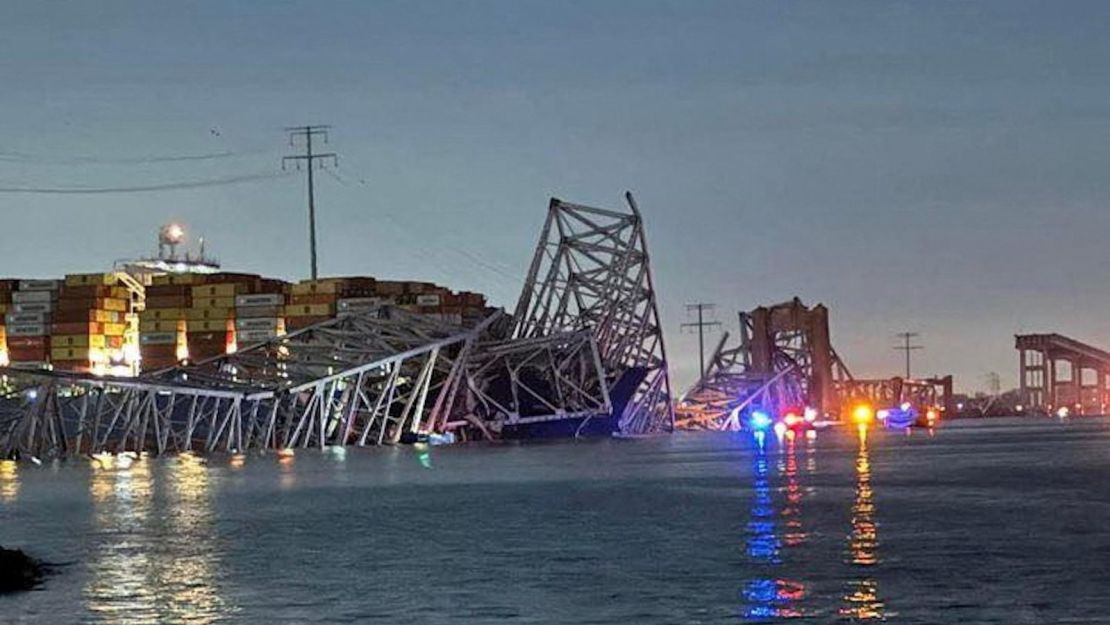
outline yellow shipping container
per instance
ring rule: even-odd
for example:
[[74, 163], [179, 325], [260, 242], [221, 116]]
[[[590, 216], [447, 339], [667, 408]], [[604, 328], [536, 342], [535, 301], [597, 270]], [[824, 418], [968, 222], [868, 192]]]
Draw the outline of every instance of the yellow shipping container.
[[248, 293], [248, 285], [240, 283], [221, 283], [219, 284], [208, 284], [192, 287], [192, 296], [194, 299], [199, 298], [206, 298], [233, 297], [238, 294]]
[[226, 332], [228, 329], [228, 320], [200, 319], [190, 319], [187, 323], [187, 330], [190, 332]]
[[174, 319], [165, 319], [161, 320], [143, 321], [141, 325], [141, 331], [145, 333], [148, 332], [177, 332], [183, 330], [184, 320]]
[[139, 318], [142, 322], [166, 320], [177, 320], [186, 318], [186, 309], [182, 308], [157, 308], [153, 309], [148, 309], [139, 313]]
[[205, 308], [228, 309], [234, 309], [235, 305], [235, 300], [234, 296], [215, 297], [197, 298], [195, 295], [192, 302], [192, 308], [196, 309]]
[[119, 311], [99, 310], [94, 310], [95, 321], [102, 323], [115, 323], [119, 318]]
[[85, 334], [76, 334], [72, 335], [55, 335], [51, 336], [51, 345], [56, 348], [69, 347], [86, 347], [103, 348], [106, 346], [106, 340], [104, 335], [97, 334], [93, 335]]
[[339, 285], [343, 283], [343, 279], [324, 279], [313, 281], [304, 281], [291, 285], [290, 290], [290, 294], [295, 295], [325, 294], [334, 294], [338, 292]]
[[230, 307], [213, 307], [209, 308], [194, 308], [186, 309], [186, 318], [190, 320], [226, 320], [234, 317], [235, 309]]
[[306, 304], [302, 305], [286, 305], [286, 317], [292, 317], [315, 316], [329, 316], [335, 314], [335, 304]]
[[126, 331], [127, 325], [123, 323], [105, 323], [103, 330], [105, 336], [122, 336]]
[[82, 274], [67, 274], [65, 277], [65, 285], [73, 287], [82, 286], [99, 286], [97, 285], [112, 286], [118, 284], [118, 278], [116, 274], [112, 273], [84, 273]]
[[[53, 347], [51, 350], [51, 359], [56, 361], [69, 360], [90, 360], [91, 350], [87, 347]], [[91, 353], [103, 353], [98, 350]]]
[[108, 311], [125, 312], [128, 310], [128, 305], [129, 303], [127, 299], [109, 298], [105, 298], [103, 301], [103, 308]]

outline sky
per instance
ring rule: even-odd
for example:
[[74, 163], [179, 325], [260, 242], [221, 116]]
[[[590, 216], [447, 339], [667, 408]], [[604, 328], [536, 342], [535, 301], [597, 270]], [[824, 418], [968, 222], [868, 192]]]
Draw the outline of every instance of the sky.
[[1110, 292], [1101, 271], [1110, 265], [1110, 37], [1110, 2], [991, 2], [539, 2], [528, 0], [469, 2], [145, 2], [0, 3], [0, 76], [5, 114], [0, 120], [0, 189], [133, 187], [261, 175], [240, 184], [129, 194], [0, 194], [0, 273], [26, 278], [105, 270], [118, 259], [152, 254], [158, 225], [181, 220], [228, 269], [298, 280], [308, 274], [304, 172], [281, 172], [281, 155], [293, 153], [282, 129], [301, 124], [332, 124], [329, 148], [340, 156], [337, 170], [318, 176], [317, 195], [321, 274], [424, 280], [487, 293], [495, 305], [513, 307], [550, 198], [616, 209], [625, 190], [633, 191], [644, 215], [674, 384], [681, 389], [697, 376], [697, 339], [680, 331], [690, 302], [715, 302], [715, 318], [736, 335], [736, 311], [797, 297], [829, 306], [834, 346], [856, 377], [891, 377], [903, 367], [894, 334], [919, 331], [914, 374], [955, 374], [958, 390], [986, 390], [988, 372], [998, 372], [1004, 387], [1017, 385], [1017, 332], [1058, 332], [1110, 348]]

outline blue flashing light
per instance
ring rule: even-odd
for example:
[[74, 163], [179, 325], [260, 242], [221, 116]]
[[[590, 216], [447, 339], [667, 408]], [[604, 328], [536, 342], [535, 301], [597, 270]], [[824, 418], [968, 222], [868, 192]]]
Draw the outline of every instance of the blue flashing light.
[[768, 429], [772, 423], [771, 417], [765, 412], [758, 410], [751, 412], [750, 421], [751, 427], [755, 430], [760, 431]]

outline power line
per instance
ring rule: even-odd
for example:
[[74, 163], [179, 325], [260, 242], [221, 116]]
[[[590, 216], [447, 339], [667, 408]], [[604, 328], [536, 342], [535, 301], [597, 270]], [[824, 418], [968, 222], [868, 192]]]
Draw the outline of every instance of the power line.
[[243, 175], [201, 180], [175, 182], [146, 185], [113, 187], [40, 187], [20, 186], [0, 187], [0, 193], [17, 194], [61, 194], [65, 195], [84, 194], [121, 194], [190, 189], [238, 184], [282, 177], [289, 174], [283, 172]]
[[705, 328], [714, 329], [718, 328], [722, 325], [717, 321], [704, 321], [704, 312], [711, 311], [715, 308], [715, 304], [698, 302], [700, 303], [688, 304], [686, 307], [688, 312], [697, 311], [697, 322], [685, 323], [681, 324], [681, 329], [696, 328], [698, 333], [699, 351], [698, 349], [700, 378], [704, 378], [705, 374], [704, 349], [704, 332]]
[[295, 139], [302, 138], [305, 143], [305, 153], [282, 157], [282, 164], [283, 170], [287, 162], [295, 162], [299, 170], [301, 162], [306, 163], [307, 177], [309, 224], [311, 275], [312, 280], [316, 280], [318, 276], [314, 190], [314, 164], [319, 161], [322, 169], [328, 159], [332, 160], [333, 166], [337, 166], [337, 157], [335, 153], [313, 153], [313, 138], [318, 136], [323, 138], [324, 143], [328, 143], [328, 125], [308, 125], [304, 126], [285, 128], [289, 135], [290, 145], [294, 145]]
[[905, 379], [911, 379], [911, 355], [912, 351], [924, 349], [924, 346], [911, 344], [911, 340], [921, 335], [916, 332], [902, 332], [895, 335], [903, 341], [902, 345], [893, 346], [896, 351], [904, 351], [905, 355]]
[[0, 151], [0, 161], [9, 162], [71, 165], [82, 164], [116, 164], [127, 165], [217, 160], [272, 153], [273, 149], [257, 149], [242, 151], [227, 151], [193, 154], [167, 155], [155, 155], [135, 157], [107, 157], [90, 155], [66, 157], [58, 157], [20, 152]]
[[[457, 245], [448, 244], [441, 247], [452, 251], [479, 266], [502, 277], [506, 278], [523, 285], [524, 281], [519, 274], [512, 273], [510, 269], [502, 265], [494, 259], [487, 258], [465, 249]], [[412, 227], [404, 225], [396, 215], [386, 210], [377, 210], [376, 213], [382, 216], [407, 237], [412, 229]], [[353, 188], [356, 186], [339, 174], [331, 169], [323, 169], [327, 174], [345, 187]], [[365, 185], [365, 180], [359, 179], [359, 185]]]

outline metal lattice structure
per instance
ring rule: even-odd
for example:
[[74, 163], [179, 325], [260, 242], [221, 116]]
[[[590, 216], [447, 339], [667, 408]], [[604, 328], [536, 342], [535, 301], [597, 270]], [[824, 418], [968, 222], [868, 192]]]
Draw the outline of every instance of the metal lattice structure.
[[831, 345], [829, 339], [827, 310], [820, 305], [809, 308], [796, 298], [788, 302], [739, 313], [739, 343], [726, 349], [729, 334], [725, 333], [715, 349], [705, 373], [681, 398], [676, 409], [678, 428], [689, 429], [731, 430], [740, 429], [739, 413], [750, 406], [803, 408], [812, 407], [826, 414], [834, 414], [839, 404], [837, 390], [842, 382], [851, 380], [852, 376]]
[[0, 457], [54, 458], [73, 454], [203, 452], [399, 443], [433, 433], [455, 432], [461, 436], [496, 437], [504, 428], [562, 420], [577, 420], [579, 429], [593, 418], [617, 416], [621, 432], [642, 433], [669, 430], [673, 422], [669, 381], [641, 219], [630, 194], [628, 214], [553, 201], [514, 320], [498, 310], [458, 325], [392, 307], [331, 319], [290, 334], [205, 361], [128, 378], [10, 368], [0, 369]]
[[397, 443], [407, 434], [434, 431], [445, 423], [464, 384], [464, 364], [480, 334], [502, 314], [494, 313], [473, 327], [459, 327], [388, 307], [378, 312], [340, 317], [226, 356], [133, 379], [118, 379], [40, 371], [7, 370], [8, 387], [0, 420], [0, 456], [54, 457], [71, 453], [201, 451], [237, 451], [333, 445]]
[[595, 340], [611, 396], [616, 389], [632, 389], [615, 407], [618, 426], [623, 433], [636, 434], [669, 431], [674, 423], [669, 376], [642, 219], [631, 193], [625, 195], [630, 212], [621, 212], [551, 200], [547, 218], [515, 312], [514, 339], [540, 338], [570, 332], [589, 331]]

